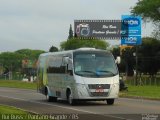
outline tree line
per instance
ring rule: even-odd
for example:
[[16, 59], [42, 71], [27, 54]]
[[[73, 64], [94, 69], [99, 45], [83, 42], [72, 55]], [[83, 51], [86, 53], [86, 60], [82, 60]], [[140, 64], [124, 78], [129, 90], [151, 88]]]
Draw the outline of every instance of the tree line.
[[[142, 38], [142, 45], [129, 47], [125, 46], [127, 47], [123, 49], [120, 48], [122, 47], [117, 47], [113, 48], [112, 53], [113, 51], [114, 56], [116, 56], [120, 55], [122, 59], [121, 60], [121, 64], [117, 67], [119, 67], [120, 72], [125, 73], [129, 76], [133, 76], [134, 72], [135, 69], [136, 71], [136, 55], [137, 57], [137, 69], [139, 74], [144, 73], [144, 74], [148, 74], [152, 76], [156, 75], [160, 70], [160, 40], [158, 40], [154, 38], [148, 37], [144, 37], [146, 38]], [[137, 48], [137, 56], [135, 53]]]
[[[103, 40], [93, 39], [95, 40], [82, 40], [77, 38], [73, 39], [74, 38], [71, 39], [66, 41], [62, 43], [61, 44], [61, 50], [71, 50], [76, 49], [82, 47], [91, 47], [99, 49], [108, 50], [110, 50], [116, 58], [117, 56], [121, 56], [121, 64], [118, 65], [119, 69], [121, 73], [125, 73], [129, 76], [132, 76], [134, 73], [136, 62], [136, 58], [135, 54], [136, 50], [136, 46], [129, 47], [125, 46], [127, 47], [123, 49], [122, 50], [120, 46], [115, 46], [112, 48], [109, 47], [109, 43]], [[152, 75], [156, 75], [157, 73], [160, 69], [160, 40], [154, 39], [156, 38], [146, 37], [146, 38], [142, 38], [142, 45], [137, 46], [138, 55], [137, 53], [138, 61], [138, 69], [139, 73], [143, 73]], [[34, 50], [26, 49], [22, 49], [14, 52], [2, 52], [0, 55], [0, 65], [13, 71], [16, 71], [22, 68], [22, 60], [31, 60], [33, 61], [38, 59], [38, 57], [40, 54], [46, 52], [42, 50]], [[58, 51], [58, 48], [55, 50]]]
[[38, 59], [39, 54], [46, 52], [42, 50], [38, 50], [24, 49], [20, 49], [22, 50], [18, 50], [14, 52], [4, 52], [0, 53], [0, 70], [1, 72], [6, 70], [13, 71], [21, 71], [22, 65], [22, 61], [25, 60], [29, 60], [34, 61]]

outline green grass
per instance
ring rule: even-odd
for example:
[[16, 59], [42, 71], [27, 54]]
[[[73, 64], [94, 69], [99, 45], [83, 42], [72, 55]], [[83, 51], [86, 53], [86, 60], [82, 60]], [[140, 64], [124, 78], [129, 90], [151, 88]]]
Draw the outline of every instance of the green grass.
[[27, 114], [27, 112], [17, 109], [14, 107], [7, 106], [3, 105], [0, 105], [0, 114]]
[[7, 87], [16, 88], [29, 89], [36, 89], [36, 85], [37, 87], [36, 83], [32, 83], [20, 81], [14, 80], [0, 80], [0, 87]]
[[160, 100], [160, 86], [128, 86], [128, 91], [124, 91], [120, 92], [120, 96], [127, 97], [134, 97], [143, 98], [158, 99]]
[[[0, 120], [6, 120], [4, 119], [9, 120], [36, 120], [37, 118], [36, 119], [37, 115], [39, 118], [37, 119], [40, 120], [50, 120], [47, 116], [47, 118], [42, 116], [46, 116], [47, 115], [40, 115], [31, 113], [18, 109], [17, 108], [4, 105], [0, 105]], [[43, 119], [39, 119], [41, 117], [42, 118], [43, 117]]]

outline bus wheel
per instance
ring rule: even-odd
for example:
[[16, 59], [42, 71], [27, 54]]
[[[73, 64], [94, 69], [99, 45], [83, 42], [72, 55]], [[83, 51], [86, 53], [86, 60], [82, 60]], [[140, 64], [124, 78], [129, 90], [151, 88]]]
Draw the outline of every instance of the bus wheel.
[[48, 102], [57, 102], [57, 97], [54, 97], [46, 95], [46, 98]]
[[53, 102], [57, 102], [57, 97], [53, 97]]
[[72, 95], [70, 91], [68, 91], [67, 94], [67, 99], [69, 104], [71, 105], [75, 105], [76, 101], [74, 100]]
[[53, 97], [48, 95], [47, 93], [46, 98], [48, 102], [52, 102], [53, 101]]
[[47, 90], [46, 97], [47, 101], [50, 102], [57, 102], [57, 97], [50, 96], [49, 97], [48, 92]]
[[114, 99], [108, 99], [106, 100], [108, 105], [113, 105], [114, 103]]

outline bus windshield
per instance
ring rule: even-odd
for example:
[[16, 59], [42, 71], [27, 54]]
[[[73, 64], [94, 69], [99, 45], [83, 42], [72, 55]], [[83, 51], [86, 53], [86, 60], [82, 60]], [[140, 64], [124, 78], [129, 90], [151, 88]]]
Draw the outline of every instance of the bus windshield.
[[109, 77], [114, 76], [118, 74], [118, 72], [113, 56], [111, 54], [104, 51], [105, 52], [100, 51], [96, 51], [92, 52], [84, 51], [78, 52], [78, 51], [74, 53], [74, 73], [77, 75], [87, 77], [95, 77], [93, 78], [102, 77]]

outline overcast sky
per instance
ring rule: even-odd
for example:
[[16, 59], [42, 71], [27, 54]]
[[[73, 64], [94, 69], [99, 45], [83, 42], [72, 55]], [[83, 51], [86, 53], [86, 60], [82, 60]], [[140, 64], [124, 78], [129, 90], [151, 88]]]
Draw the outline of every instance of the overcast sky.
[[[68, 38], [68, 33], [70, 24], [74, 25], [74, 20], [83, 19], [95, 19], [93, 20], [100, 19], [104, 20], [117, 19], [121, 19], [121, 15], [130, 15], [130, 8], [134, 6], [138, 0], [0, 0], [0, 52], [9, 51], [13, 51], [25, 48], [34, 49], [38, 49], [48, 51], [51, 46], [53, 45], [59, 48], [60, 43]], [[142, 35], [144, 36], [149, 35], [151, 31], [150, 26], [143, 24]], [[113, 40], [111, 44], [115, 44]], [[119, 44], [117, 41], [115, 43]]]

